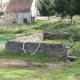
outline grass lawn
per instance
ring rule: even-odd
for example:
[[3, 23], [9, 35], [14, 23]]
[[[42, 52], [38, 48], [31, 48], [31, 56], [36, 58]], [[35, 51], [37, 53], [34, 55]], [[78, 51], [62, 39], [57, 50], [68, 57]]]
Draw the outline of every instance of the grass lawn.
[[9, 69], [7, 68], [3, 69], [5, 68], [0, 68], [0, 80], [80, 80], [80, 60], [77, 61], [71, 64], [64, 68], [59, 69], [45, 70], [41, 70], [37, 69], [35, 70], [33, 69], [34, 70], [22, 69], [24, 70], [18, 69]]
[[[0, 80], [80, 80], [80, 59], [79, 59], [75, 61], [74, 62], [67, 65], [66, 67], [58, 69], [44, 70], [44, 69], [42, 70], [38, 68], [39, 69], [33, 69], [35, 68], [30, 69], [30, 70], [26, 68], [27, 69], [19, 69], [11, 68], [13, 69], [9, 68], [0, 68]], [[6, 59], [10, 60], [8, 59], [18, 60], [22, 60], [31, 61], [29, 62], [33, 61], [31, 62], [38, 67], [42, 67], [47, 66], [45, 67], [49, 66], [44, 63], [48, 62], [53, 62], [57, 61], [57, 62], [61, 61], [65, 62], [67, 60], [66, 58], [56, 57], [52, 55], [38, 54], [33, 55], [22, 53], [12, 53], [6, 52], [2, 49], [1, 48], [0, 55], [0, 59]]]
[[0, 41], [6, 41], [16, 38], [17, 36], [13, 34], [0, 34]]
[[[70, 25], [70, 22], [66, 21], [61, 22], [59, 21], [51, 21], [47, 22], [49, 21], [38, 20], [35, 24], [31, 25], [33, 24], [30, 25], [30, 24], [25, 25], [27, 24], [19, 25], [13, 25], [9, 28], [5, 27], [6, 28], [1, 27], [0, 30], [0, 34], [1, 32], [0, 37], [0, 41], [5, 41], [9, 40], [14, 39], [17, 37], [26, 35], [39, 32], [51, 32], [57, 34], [55, 33], [59, 34], [63, 33], [75, 35], [78, 34], [80, 34], [80, 22], [77, 22], [78, 19], [79, 20], [80, 19], [75, 18], [73, 19], [77, 21], [75, 22], [77, 23], [75, 23], [72, 25]], [[70, 55], [73, 55], [80, 56], [80, 48], [79, 50], [80, 46], [80, 41], [78, 41], [80, 40], [76, 41], [71, 38], [68, 40], [53, 40], [53, 42], [59, 43], [63, 43], [68, 45], [69, 46], [71, 50]], [[52, 41], [48, 41], [51, 43], [52, 43]]]
[[38, 53], [37, 55], [37, 53], [34, 55], [22, 53], [17, 53], [7, 52], [4, 50], [2, 49], [4, 48], [0, 49], [0, 59], [10, 59], [23, 60], [31, 61], [38, 62], [43, 62], [41, 63], [47, 62], [58, 61], [62, 60], [60, 61], [65, 61], [66, 59], [67, 58], [56, 57], [52, 55], [44, 54], [45, 53], [41, 54]]
[[[57, 69], [48, 70], [32, 69], [31, 70], [27, 69], [19, 69], [11, 68], [13, 69], [5, 68], [0, 68], [0, 80], [80, 80], [80, 59], [79, 59], [74, 62], [70, 64], [63, 68]], [[76, 34], [80, 34], [80, 22], [77, 22], [77, 20], [80, 20], [80, 19], [78, 19], [74, 18], [73, 21], [74, 19], [74, 24], [72, 25], [70, 25], [70, 22], [66, 21], [61, 22], [59, 21], [48, 21], [50, 22], [46, 21], [38, 20], [35, 24], [31, 25], [30, 24], [26, 25], [27, 24], [21, 25], [13, 25], [10, 27], [9, 28], [5, 27], [6, 28], [0, 27], [0, 39], [1, 43], [3, 40], [4, 42], [8, 40], [14, 39], [19, 36], [22, 36], [34, 33], [41, 32], [49, 32], [61, 34], [62, 33], [71, 34], [75, 35]], [[39, 67], [42, 66], [47, 66], [47, 65], [43, 63], [48, 62], [53, 62], [58, 61], [56, 62], [62, 61], [66, 61], [66, 58], [57, 57], [51, 56], [53, 55], [37, 54], [33, 55], [33, 56], [29, 54], [19, 53], [13, 53], [5, 52], [4, 48], [0, 48], [0, 59], [9, 59], [20, 60], [33, 61], [33, 64], [39, 66]], [[80, 40], [76, 41], [71, 38], [70, 39], [62, 40], [64, 39], [58, 40], [60, 39], [56, 40], [57, 39], [53, 40], [44, 40], [41, 42], [53, 43], [57, 43], [55, 44], [60, 43], [67, 44], [70, 48], [71, 50], [70, 55], [74, 55], [80, 57]]]
[[[9, 68], [0, 68], [0, 80], [80, 80], [80, 59], [79, 59], [75, 61], [74, 62], [69, 64], [65, 67], [58, 69], [44, 70], [44, 69], [42, 70], [38, 68], [39, 69], [33, 69], [35, 68], [30, 69], [30, 70], [26, 68], [27, 69], [19, 69], [11, 68], [13, 69]], [[38, 67], [44, 67], [45, 65], [45, 67], [49, 66], [44, 63], [49, 62], [53, 62], [57, 61], [58, 62], [60, 61], [65, 62], [67, 59], [66, 58], [56, 57], [55, 56], [46, 54], [47, 55], [43, 54], [37, 54], [33, 55], [22, 53], [12, 53], [6, 52], [2, 49], [1, 48], [0, 55], [0, 59], [6, 59], [10, 60], [8, 59], [19, 60], [24, 60], [32, 62], [32, 63]]]

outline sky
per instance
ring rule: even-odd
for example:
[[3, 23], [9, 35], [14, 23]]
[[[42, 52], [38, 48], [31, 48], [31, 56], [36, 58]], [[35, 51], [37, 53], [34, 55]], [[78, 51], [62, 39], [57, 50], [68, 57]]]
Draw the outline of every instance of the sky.
[[[2, 0], [2, 2], [5, 3], [9, 0]], [[0, 1], [1, 1], [1, 0], [0, 0]]]

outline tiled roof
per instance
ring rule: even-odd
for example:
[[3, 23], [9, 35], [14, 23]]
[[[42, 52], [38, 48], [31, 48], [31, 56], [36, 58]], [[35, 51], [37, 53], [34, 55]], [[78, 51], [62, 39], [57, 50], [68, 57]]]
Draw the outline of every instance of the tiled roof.
[[31, 7], [33, 0], [10, 0], [8, 7], [7, 6], [6, 12], [30, 12]]

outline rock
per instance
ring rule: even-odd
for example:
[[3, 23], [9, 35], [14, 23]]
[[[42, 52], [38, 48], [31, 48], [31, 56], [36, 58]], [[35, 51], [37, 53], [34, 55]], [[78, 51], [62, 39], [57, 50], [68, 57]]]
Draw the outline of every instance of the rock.
[[43, 39], [43, 34], [41, 33], [36, 33], [38, 34], [33, 34], [28, 36], [20, 37], [14, 40], [8, 41], [5, 46], [6, 50], [6, 51], [13, 52], [21, 52], [32, 53], [32, 54], [36, 52], [39, 53], [43, 53], [50, 54], [58, 56], [65, 57], [69, 56], [70, 50], [70, 49], [67, 45], [61, 44], [54, 44], [42, 43], [38, 43], [38, 41]]
[[68, 56], [68, 59], [72, 62], [77, 59], [79, 58], [75, 56]]

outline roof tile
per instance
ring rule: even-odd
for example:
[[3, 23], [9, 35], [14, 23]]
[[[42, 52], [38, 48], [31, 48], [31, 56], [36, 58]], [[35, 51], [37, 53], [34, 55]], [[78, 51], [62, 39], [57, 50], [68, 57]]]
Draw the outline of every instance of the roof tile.
[[10, 0], [8, 7], [7, 6], [6, 12], [30, 12], [31, 7], [33, 0]]

